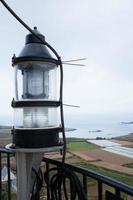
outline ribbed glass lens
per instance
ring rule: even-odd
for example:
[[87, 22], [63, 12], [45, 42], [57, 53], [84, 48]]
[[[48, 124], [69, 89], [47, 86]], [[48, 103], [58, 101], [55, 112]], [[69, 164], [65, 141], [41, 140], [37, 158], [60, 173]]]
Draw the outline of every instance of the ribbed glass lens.
[[42, 94], [42, 96], [44, 91], [43, 82], [43, 77], [44, 79], [43, 74], [44, 72], [40, 70], [36, 69], [31, 69], [33, 70], [24, 70], [23, 73], [23, 80], [24, 78], [23, 85], [23, 91], [24, 95], [23, 98], [25, 98], [36, 97], [36, 98]]
[[55, 64], [47, 63], [29, 62], [25, 62], [16, 66], [15, 67], [15, 99], [18, 100], [34, 99], [53, 100], [58, 100], [59, 96], [58, 87], [59, 78], [58, 69], [56, 65]]
[[23, 108], [15, 108], [14, 111], [14, 117], [15, 125], [14, 123], [15, 128], [53, 128], [59, 126], [58, 109], [59, 108], [41, 107], [27, 107]]
[[31, 62], [26, 62], [20, 63], [14, 67], [15, 69], [15, 101], [29, 102], [33, 102], [34, 100], [34, 107], [29, 106], [27, 105], [23, 107], [23, 103], [21, 108], [14, 108], [14, 124], [16, 128], [50, 128], [58, 127], [60, 123], [59, 124], [58, 115], [58, 108], [55, 107], [37, 106], [36, 102], [43, 101], [58, 101], [59, 97], [59, 75], [58, 68], [55, 64], [51, 63], [38, 62], [36, 61]]
[[25, 109], [24, 107], [23, 112], [23, 126], [28, 128], [32, 127], [33, 128], [42, 128], [50, 126], [48, 124], [48, 108], [27, 108]]

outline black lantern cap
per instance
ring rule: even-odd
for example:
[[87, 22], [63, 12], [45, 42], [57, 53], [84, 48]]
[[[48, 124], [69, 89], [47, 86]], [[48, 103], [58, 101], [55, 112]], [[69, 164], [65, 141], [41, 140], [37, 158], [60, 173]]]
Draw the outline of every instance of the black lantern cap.
[[[25, 40], [26, 44], [31, 43], [42, 43], [42, 41], [45, 42], [45, 38], [44, 35], [43, 35], [37, 30], [37, 26], [36, 28], [35, 26], [33, 31], [38, 37], [39, 35], [39, 38], [35, 37], [35, 35], [31, 34], [31, 33], [26, 36], [26, 42]], [[40, 38], [40, 41], [39, 39]]]
[[25, 41], [25, 45], [18, 57], [16, 57], [14, 56], [12, 60], [13, 64], [12, 62], [13, 65], [17, 64], [21, 62], [32, 61], [38, 61], [54, 63], [54, 64], [58, 65], [58, 60], [57, 60], [54, 58], [53, 58], [48, 49], [46, 45], [45, 44], [45, 39], [44, 35], [41, 34], [37, 29], [37, 27], [34, 27], [34, 32], [39, 38], [36, 37], [31, 33], [27, 35]]

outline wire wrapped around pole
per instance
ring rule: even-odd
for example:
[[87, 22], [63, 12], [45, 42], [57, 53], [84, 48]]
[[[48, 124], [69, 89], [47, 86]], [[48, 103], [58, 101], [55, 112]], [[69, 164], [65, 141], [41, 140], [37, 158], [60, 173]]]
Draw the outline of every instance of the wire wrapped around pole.
[[[62, 199], [68, 200], [69, 198], [70, 193], [66, 191], [68, 191], [68, 185], [71, 184], [72, 192], [71, 190], [72, 200], [76, 200], [77, 196], [79, 200], [87, 200], [87, 197], [85, 193], [81, 183], [77, 175], [71, 170], [65, 167], [61, 167], [55, 168], [57, 167], [50, 169], [44, 173], [44, 179], [46, 183], [50, 190], [51, 194], [51, 199], [49, 200], [60, 200], [60, 198], [59, 194], [61, 193], [61, 200]], [[49, 179], [50, 176], [48, 175], [53, 174], [51, 178]], [[63, 195], [64, 197], [63, 199], [62, 197]], [[59, 191], [59, 193], [56, 192]]]

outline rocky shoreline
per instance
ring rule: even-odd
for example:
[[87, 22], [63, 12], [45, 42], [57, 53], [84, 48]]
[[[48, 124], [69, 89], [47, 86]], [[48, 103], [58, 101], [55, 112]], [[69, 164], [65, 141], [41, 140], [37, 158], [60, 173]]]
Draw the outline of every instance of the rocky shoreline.
[[133, 142], [133, 133], [128, 134], [126, 135], [113, 138], [111, 139], [121, 140], [122, 141], [126, 141]]

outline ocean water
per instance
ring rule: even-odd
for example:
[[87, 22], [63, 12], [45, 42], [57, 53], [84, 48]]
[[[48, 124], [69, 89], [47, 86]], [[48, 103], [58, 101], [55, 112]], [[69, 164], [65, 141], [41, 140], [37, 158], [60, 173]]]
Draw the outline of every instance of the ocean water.
[[[65, 126], [68, 128], [74, 128], [78, 130], [74, 131], [66, 132], [67, 137], [90, 138], [89, 139], [98, 137], [109, 138], [125, 135], [130, 134], [128, 133], [133, 133], [133, 124], [124, 124], [120, 122], [129, 122], [133, 121], [133, 114], [131, 113], [105, 113], [103, 114], [78, 114], [80, 115], [66, 114], [65, 117]], [[96, 132], [96, 130], [101, 130], [101, 132]]]
[[[132, 122], [133, 120], [133, 113], [98, 113], [96, 114], [92, 113], [85, 114], [87, 113], [81, 113], [76, 111], [72, 113], [65, 112], [64, 114], [65, 122], [65, 127], [68, 128], [74, 128], [77, 130], [75, 131], [66, 132], [67, 137], [89, 138], [91, 139], [92, 138], [101, 137], [110, 138], [118, 136], [126, 135], [130, 133], [133, 133], [133, 124], [123, 124], [120, 122]], [[13, 125], [13, 117], [9, 116], [1, 116], [0, 119], [0, 125]], [[101, 130], [101, 132], [94, 132], [97, 130]]]

